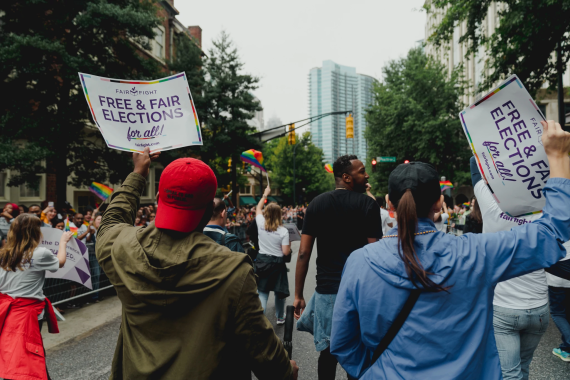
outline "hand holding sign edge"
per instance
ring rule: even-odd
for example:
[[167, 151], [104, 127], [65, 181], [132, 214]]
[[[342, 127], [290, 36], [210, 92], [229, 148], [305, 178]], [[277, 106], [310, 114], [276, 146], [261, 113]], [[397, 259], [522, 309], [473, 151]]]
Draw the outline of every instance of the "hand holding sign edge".
[[570, 179], [570, 158], [568, 154], [570, 151], [570, 134], [562, 129], [559, 123], [557, 123], [552, 120], [545, 121], [541, 121], [544, 131], [541, 138], [545, 151], [547, 155], [550, 167], [550, 178], [565, 178]]

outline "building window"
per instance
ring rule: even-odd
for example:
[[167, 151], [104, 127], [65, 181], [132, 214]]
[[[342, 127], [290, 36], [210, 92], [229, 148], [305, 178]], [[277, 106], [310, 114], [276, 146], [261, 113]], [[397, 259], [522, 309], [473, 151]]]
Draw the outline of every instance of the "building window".
[[40, 198], [40, 194], [41, 180], [40, 181], [37, 188], [32, 187], [26, 183], [20, 185], [20, 197], [23, 198]]
[[149, 196], [149, 191], [150, 183], [146, 183], [148, 184], [145, 186], [141, 195], [141, 197], [146, 198], [150, 197]]
[[7, 173], [5, 172], [0, 172], [0, 198], [6, 198], [6, 191], [7, 177]]
[[459, 26], [458, 26], [454, 28], [453, 39], [453, 65], [454, 67], [458, 65], [461, 61], [460, 46], [459, 42], [460, 36], [460, 30]]
[[153, 52], [152, 52], [155, 56], [160, 58], [164, 58], [165, 33], [165, 32], [163, 28], [154, 28], [155, 36], [153, 43]]
[[240, 194], [251, 194], [251, 186], [241, 186], [240, 189]]
[[474, 58], [475, 58], [475, 82], [477, 92], [479, 90], [478, 89], [480, 85], [483, 80], [484, 74], [484, 68], [485, 64], [484, 59], [485, 56], [484, 47], [480, 45], [478, 48], [477, 53]]
[[158, 192], [159, 188], [159, 183], [161, 175], [163, 171], [163, 169], [161, 168], [155, 168], [154, 171], [154, 186], [155, 196]]

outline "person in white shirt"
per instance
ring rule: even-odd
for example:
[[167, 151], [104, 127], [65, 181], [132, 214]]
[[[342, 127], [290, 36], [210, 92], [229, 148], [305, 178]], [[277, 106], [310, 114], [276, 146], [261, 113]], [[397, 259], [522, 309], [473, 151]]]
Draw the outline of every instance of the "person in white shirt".
[[449, 212], [448, 210], [445, 202], [443, 202], [443, 206], [442, 210], [438, 213], [434, 213], [434, 223], [438, 231], [447, 232], [447, 222], [449, 218]]
[[[40, 227], [42, 223], [37, 216], [29, 214], [22, 214], [15, 218], [9, 231], [6, 245], [0, 251], [0, 297], [13, 299], [22, 298], [44, 302], [43, 286], [45, 281], [46, 271], [55, 272], [65, 264], [67, 255], [66, 250], [67, 244], [72, 237], [72, 232], [63, 232], [58, 247], [57, 255], [46, 248], [38, 248], [42, 235]], [[23, 342], [28, 350], [33, 346], [34, 336], [40, 337], [42, 320], [45, 313], [45, 306], [32, 304], [27, 308], [19, 308], [15, 313], [20, 314], [29, 313], [30, 318], [37, 316], [38, 323], [32, 323], [18, 327], [27, 339]], [[6, 364], [25, 361], [32, 368], [45, 367], [45, 351], [39, 355], [37, 348], [35, 353], [41, 357], [40, 362], [30, 361], [26, 358], [13, 358], [9, 360], [0, 356], [0, 363], [1, 377], [13, 379], [10, 370]], [[15, 333], [6, 332], [1, 336], [8, 341]], [[29, 368], [20, 367], [16, 370], [27, 375]], [[8, 315], [5, 326], [9, 324], [10, 315]], [[27, 378], [37, 378], [34, 376], [23, 376]], [[0, 346], [6, 342], [0, 340]], [[0, 332], [4, 329], [0, 325]], [[46, 371], [46, 378], [50, 378]]]
[[[545, 269], [537, 271], [499, 283], [495, 289], [493, 303], [493, 327], [504, 380], [517, 379], [528, 379], [529, 373], [529, 368], [534, 352], [547, 328], [550, 317], [548, 301], [548, 287]], [[471, 161], [471, 172], [475, 195], [479, 204], [483, 219], [483, 233], [507, 231], [516, 226], [528, 223], [540, 218], [542, 214], [537, 214], [518, 217], [510, 217], [501, 210], [495, 200], [491, 191], [482, 178], [478, 168], [476, 160], [472, 156]], [[485, 254], [493, 254], [492, 251]]]
[[91, 227], [89, 227], [84, 224], [84, 218], [83, 214], [77, 212], [73, 218], [73, 222], [70, 222], [70, 227], [74, 227], [78, 228], [77, 233], [77, 239], [81, 241], [82, 243], [86, 244], [87, 242], [87, 237], [88, 237], [90, 233], [94, 233], [96, 231]]
[[269, 185], [265, 191], [256, 208], [256, 221], [258, 229], [259, 239], [259, 250], [255, 265], [255, 271], [259, 278], [258, 285], [258, 293], [265, 313], [270, 290], [275, 293], [275, 301], [277, 324], [285, 324], [285, 298], [290, 295], [285, 258], [291, 254], [291, 251], [288, 231], [283, 225], [283, 216], [281, 208], [275, 203], [269, 203], [263, 211], [263, 206], [267, 198], [271, 191]]

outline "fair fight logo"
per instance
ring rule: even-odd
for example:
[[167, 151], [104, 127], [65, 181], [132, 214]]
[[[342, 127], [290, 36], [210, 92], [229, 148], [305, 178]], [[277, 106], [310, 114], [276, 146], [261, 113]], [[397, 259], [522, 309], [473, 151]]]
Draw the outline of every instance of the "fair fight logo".
[[126, 95], [136, 96], [143, 95], [155, 95], [157, 94], [157, 90], [138, 90], [134, 87], [129, 90], [115, 89], [115, 93], [117, 94]]

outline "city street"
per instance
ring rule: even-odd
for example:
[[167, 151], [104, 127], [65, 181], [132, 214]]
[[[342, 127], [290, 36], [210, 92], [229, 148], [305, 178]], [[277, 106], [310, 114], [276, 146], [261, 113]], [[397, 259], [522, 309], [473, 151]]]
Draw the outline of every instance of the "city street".
[[[51, 377], [58, 380], [73, 380], [77, 379], [92, 380], [101, 380], [109, 378], [112, 359], [120, 326], [120, 316], [113, 320], [78, 337], [47, 350], [47, 362]], [[535, 353], [531, 368], [531, 380], [554, 380], [570, 378], [570, 363], [565, 363], [551, 354], [551, 350], [559, 345], [560, 335], [551, 319], [548, 329]], [[299, 379], [317, 379], [317, 363], [318, 355], [315, 350], [312, 335], [294, 330], [293, 341], [293, 359], [297, 361], [300, 368]], [[305, 289], [305, 295], [307, 302], [315, 289], [316, 257], [316, 247], [311, 258], [311, 263]], [[278, 336], [283, 337], [283, 326], [276, 326], [276, 322], [273, 295], [268, 301], [268, 317], [274, 326]], [[292, 295], [294, 287], [294, 270], [299, 246], [299, 242], [293, 242], [293, 249], [294, 255], [290, 264], [289, 281]], [[337, 379], [346, 379], [346, 374], [338, 365], [337, 372]], [[286, 300], [288, 305], [293, 303], [293, 295]]]

